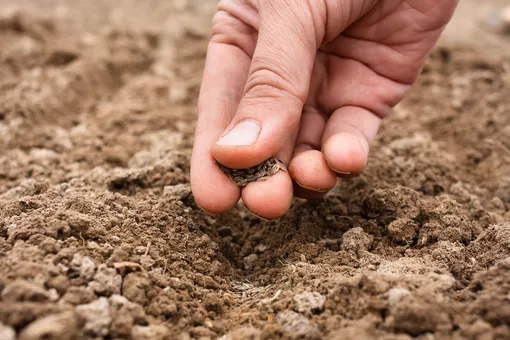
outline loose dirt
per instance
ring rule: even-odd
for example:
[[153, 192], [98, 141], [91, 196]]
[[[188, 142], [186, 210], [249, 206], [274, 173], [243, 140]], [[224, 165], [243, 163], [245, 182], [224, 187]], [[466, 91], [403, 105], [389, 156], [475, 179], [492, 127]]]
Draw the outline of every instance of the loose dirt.
[[[196, 113], [196, 105], [214, 1], [3, 1], [0, 23], [0, 339], [399, 339], [510, 339], [510, 89], [509, 38], [474, 30], [476, 2], [465, 0], [444, 39], [434, 51], [415, 88], [385, 122], [373, 148], [367, 171], [357, 178], [342, 181], [322, 202], [295, 201], [290, 213], [278, 221], [262, 221], [247, 213], [241, 205], [226, 215], [208, 216], [195, 205], [189, 185], [189, 164]], [[476, 37], [475, 42], [457, 38], [466, 34]]]

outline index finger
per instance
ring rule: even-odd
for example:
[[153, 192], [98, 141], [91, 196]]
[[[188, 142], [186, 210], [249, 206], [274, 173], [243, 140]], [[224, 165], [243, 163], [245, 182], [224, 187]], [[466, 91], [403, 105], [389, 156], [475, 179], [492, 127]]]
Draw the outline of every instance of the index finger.
[[191, 163], [191, 181], [192, 189], [196, 203], [203, 209], [212, 213], [220, 213], [230, 210], [238, 201], [240, 197], [240, 190], [221, 170], [217, 165], [211, 153], [212, 146], [219, 138], [234, 116], [241, 98], [251, 62], [249, 55], [238, 46], [216, 36], [209, 44], [198, 107], [198, 119]]

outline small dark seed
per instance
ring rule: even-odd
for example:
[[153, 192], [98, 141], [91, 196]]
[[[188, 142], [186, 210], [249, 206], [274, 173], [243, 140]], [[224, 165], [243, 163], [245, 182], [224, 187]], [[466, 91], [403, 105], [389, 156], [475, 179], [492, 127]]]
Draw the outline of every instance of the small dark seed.
[[286, 171], [286, 169], [282, 162], [277, 160], [274, 158], [270, 158], [262, 163], [247, 169], [232, 169], [218, 163], [223, 172], [233, 181], [239, 186], [243, 187], [252, 182], [254, 182], [275, 174], [281, 169]]

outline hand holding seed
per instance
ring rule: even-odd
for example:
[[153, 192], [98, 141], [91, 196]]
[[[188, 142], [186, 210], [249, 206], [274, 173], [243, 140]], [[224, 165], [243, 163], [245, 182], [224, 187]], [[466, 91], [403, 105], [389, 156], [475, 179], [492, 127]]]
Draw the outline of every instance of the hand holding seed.
[[[458, 0], [279, 0], [224, 0], [219, 3], [214, 20], [198, 107], [199, 115], [191, 166], [192, 189], [197, 204], [210, 213], [221, 213], [229, 210], [242, 198], [248, 209], [259, 216], [270, 219], [278, 218], [287, 212], [294, 196], [312, 199], [321, 197], [335, 186], [338, 178], [354, 176], [363, 171], [367, 162], [370, 145], [375, 137], [381, 121], [402, 98], [417, 78], [430, 52], [452, 15]], [[265, 172], [265, 162], [273, 158], [279, 159], [288, 165], [288, 171]]]

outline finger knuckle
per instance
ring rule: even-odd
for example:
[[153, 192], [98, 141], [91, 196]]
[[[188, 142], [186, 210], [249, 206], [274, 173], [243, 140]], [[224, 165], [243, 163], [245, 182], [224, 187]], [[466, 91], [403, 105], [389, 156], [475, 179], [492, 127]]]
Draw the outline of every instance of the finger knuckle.
[[216, 43], [236, 46], [242, 49], [247, 55], [251, 57], [254, 51], [257, 32], [256, 28], [251, 25], [226, 9], [218, 9], [213, 19], [212, 26], [212, 34], [211, 43]]
[[246, 93], [256, 94], [257, 96], [272, 97], [290, 97], [295, 100], [299, 101], [302, 105], [305, 103], [307, 95], [307, 90], [294, 85], [291, 81], [286, 80], [287, 77], [275, 68], [261, 66], [257, 67], [254, 62], [254, 69], [250, 75], [246, 85]]

